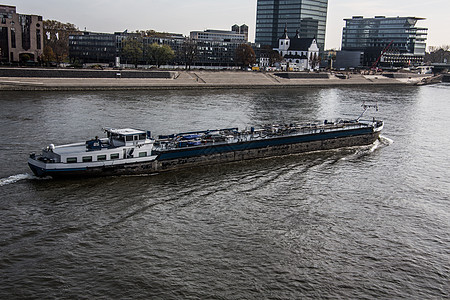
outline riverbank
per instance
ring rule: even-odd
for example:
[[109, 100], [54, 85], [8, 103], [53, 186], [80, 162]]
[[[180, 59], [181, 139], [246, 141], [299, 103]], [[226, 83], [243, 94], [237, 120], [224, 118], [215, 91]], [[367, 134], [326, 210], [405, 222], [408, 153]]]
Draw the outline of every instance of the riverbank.
[[[85, 75], [68, 70], [54, 75], [43, 75], [39, 77], [23, 77], [11, 72], [12, 76], [0, 76], [0, 91], [22, 91], [26, 90], [47, 91], [92, 90], [148, 90], [171, 89], [226, 89], [283, 88], [310, 87], [354, 86], [367, 85], [384, 85], [388, 86], [403, 85], [413, 85], [429, 75], [406, 74], [402, 76], [369, 75], [353, 74], [338, 77], [334, 74], [322, 73], [322, 76], [316, 76], [318, 73], [311, 73], [311, 76], [299, 76], [301, 77], [283, 76], [277, 73], [226, 71], [144, 71], [140, 73], [146, 78], [137, 78], [138, 71], [109, 71], [108, 75], [103, 71], [85, 71]], [[91, 72], [102, 73], [102, 77]]]

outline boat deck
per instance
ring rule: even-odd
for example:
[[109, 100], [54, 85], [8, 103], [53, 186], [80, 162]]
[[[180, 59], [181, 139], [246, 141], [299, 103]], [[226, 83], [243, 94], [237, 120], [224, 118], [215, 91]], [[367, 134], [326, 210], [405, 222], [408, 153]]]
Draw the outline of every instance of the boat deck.
[[63, 155], [78, 154], [84, 152], [88, 152], [87, 149], [86, 144], [84, 143], [77, 143], [75, 144], [71, 144], [58, 146], [57, 145], [53, 151], [56, 154]]
[[298, 123], [275, 125], [266, 125], [259, 128], [253, 128], [240, 131], [236, 128], [232, 128], [202, 131], [197, 131], [175, 134], [168, 136], [161, 136], [155, 142], [155, 151], [162, 151], [188, 147], [199, 147], [213, 145], [230, 144], [260, 140], [279, 138], [283, 137], [307, 135], [339, 131], [343, 131], [373, 127], [378, 126], [380, 121], [371, 121], [341, 120], [337, 122], [312, 123], [296, 124]]

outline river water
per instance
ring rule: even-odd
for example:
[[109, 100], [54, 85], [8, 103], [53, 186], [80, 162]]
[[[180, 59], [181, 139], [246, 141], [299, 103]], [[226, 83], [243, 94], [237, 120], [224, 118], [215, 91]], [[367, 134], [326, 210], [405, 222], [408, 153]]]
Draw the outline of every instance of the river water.
[[[2, 141], [0, 145], [0, 299], [300, 299], [315, 298], [370, 299], [377, 298], [438, 299], [450, 297], [450, 84], [419, 87], [310, 88], [282, 90], [154, 91], [81, 92], [1, 92], [0, 97], [0, 129]], [[146, 176], [132, 176], [59, 181], [34, 178], [26, 163], [28, 154], [52, 143], [60, 144], [86, 140], [101, 134], [101, 127], [132, 127], [150, 130], [155, 134], [271, 123], [359, 116], [363, 100], [372, 103], [377, 101], [380, 109], [366, 114], [385, 120], [385, 127], [381, 140], [370, 146], [210, 166]]]

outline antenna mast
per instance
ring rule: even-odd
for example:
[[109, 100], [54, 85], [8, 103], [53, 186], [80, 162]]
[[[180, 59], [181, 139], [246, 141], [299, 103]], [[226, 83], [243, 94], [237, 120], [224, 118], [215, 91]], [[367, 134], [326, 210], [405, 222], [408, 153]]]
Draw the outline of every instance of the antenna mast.
[[375, 108], [377, 112], [378, 110], [378, 105], [377, 101], [376, 104], [365, 104], [364, 100], [363, 103], [361, 106], [363, 108], [363, 112], [361, 114], [356, 120], [357, 121], [359, 121], [367, 110], [370, 108]]

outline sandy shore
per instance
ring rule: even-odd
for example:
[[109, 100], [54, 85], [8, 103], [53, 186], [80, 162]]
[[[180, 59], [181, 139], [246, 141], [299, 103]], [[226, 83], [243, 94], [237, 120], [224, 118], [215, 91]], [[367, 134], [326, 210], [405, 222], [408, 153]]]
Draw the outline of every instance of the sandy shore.
[[351, 74], [349, 79], [341, 79], [333, 75], [329, 74], [328, 78], [288, 79], [278, 77], [272, 73], [252, 72], [238, 72], [222, 71], [218, 72], [200, 71], [174, 71], [172, 78], [89, 78], [13, 77], [0, 77], [0, 90], [6, 91], [41, 90], [54, 91], [69, 90], [146, 90], [169, 89], [237, 89], [270, 88], [320, 87], [345, 86], [376, 85], [411, 85], [419, 81], [424, 77], [400, 78], [390, 78], [380, 75], [369, 75]]

